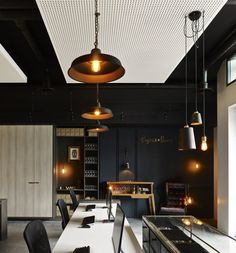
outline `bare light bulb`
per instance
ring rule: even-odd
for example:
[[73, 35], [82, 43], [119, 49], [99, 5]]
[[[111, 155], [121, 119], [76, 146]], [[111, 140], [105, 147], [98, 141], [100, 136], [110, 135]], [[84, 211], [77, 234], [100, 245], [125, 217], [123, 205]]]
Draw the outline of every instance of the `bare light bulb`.
[[65, 174], [65, 169], [63, 167], [62, 172], [62, 174]]
[[99, 111], [98, 109], [94, 111], [94, 113], [97, 117], [98, 116], [101, 114], [100, 109]]
[[99, 72], [101, 69], [101, 62], [97, 60], [93, 60], [91, 63], [91, 68], [93, 72]]
[[206, 151], [208, 149], [207, 142], [207, 137], [206, 136], [202, 136], [201, 141], [201, 149], [202, 151]]

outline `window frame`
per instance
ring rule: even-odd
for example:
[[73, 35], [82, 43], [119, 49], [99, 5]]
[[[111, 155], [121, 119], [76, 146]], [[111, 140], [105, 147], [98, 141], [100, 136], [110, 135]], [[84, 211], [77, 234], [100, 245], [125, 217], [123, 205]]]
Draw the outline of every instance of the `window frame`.
[[[231, 74], [231, 68], [229, 68], [230, 61], [233, 59], [235, 59], [236, 62], [236, 53], [234, 53], [229, 57], [227, 58], [226, 65], [226, 85], [228, 86], [235, 82], [236, 82], [236, 73], [235, 74], [235, 78], [233, 80], [229, 81], [229, 77]], [[236, 70], [234, 71], [236, 72]]]

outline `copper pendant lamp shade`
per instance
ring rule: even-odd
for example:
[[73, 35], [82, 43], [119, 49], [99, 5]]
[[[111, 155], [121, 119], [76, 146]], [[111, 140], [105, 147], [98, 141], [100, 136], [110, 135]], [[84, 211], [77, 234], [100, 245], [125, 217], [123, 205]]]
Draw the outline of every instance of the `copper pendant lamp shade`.
[[73, 79], [77, 81], [88, 83], [105, 83], [114, 81], [120, 78], [125, 74], [125, 70], [121, 64], [121, 62], [116, 57], [106, 54], [102, 54], [100, 49], [94, 48], [91, 52], [91, 54], [84, 55], [77, 58], [72, 62], [71, 66], [68, 71], [68, 75]]
[[102, 125], [99, 123], [97, 124], [92, 126], [87, 129], [88, 132], [99, 133], [105, 132], [109, 131], [109, 129], [106, 125]]
[[99, 99], [99, 83], [98, 85], [97, 83], [96, 88], [97, 94], [96, 92], [97, 100], [97, 105], [95, 106], [90, 107], [88, 111], [82, 114], [81, 117], [86, 119], [93, 120], [103, 120], [108, 119], [113, 117], [113, 113], [112, 112], [109, 108], [103, 107], [101, 105]]
[[111, 55], [102, 54], [100, 49], [98, 47], [98, 41], [99, 21], [98, 19], [100, 15], [98, 11], [98, 0], [95, 0], [95, 37], [94, 48], [92, 49], [90, 54], [83, 55], [77, 58], [72, 62], [71, 66], [68, 71], [68, 75], [74, 80], [86, 83], [105, 83], [114, 81], [120, 78], [125, 74], [125, 70], [122, 65], [120, 61], [115, 57]]
[[194, 132], [193, 127], [188, 127], [190, 126], [186, 125], [184, 127], [179, 130], [179, 137], [178, 150], [182, 151], [183, 150], [187, 150], [196, 149], [196, 146]]
[[202, 123], [202, 119], [201, 114], [197, 111], [195, 111], [192, 115], [191, 125], [195, 126], [203, 124]]
[[101, 120], [108, 119], [113, 117], [113, 113], [112, 112], [109, 108], [101, 107], [100, 103], [99, 102], [97, 106], [90, 107], [89, 111], [82, 114], [81, 117], [86, 119], [93, 120]]

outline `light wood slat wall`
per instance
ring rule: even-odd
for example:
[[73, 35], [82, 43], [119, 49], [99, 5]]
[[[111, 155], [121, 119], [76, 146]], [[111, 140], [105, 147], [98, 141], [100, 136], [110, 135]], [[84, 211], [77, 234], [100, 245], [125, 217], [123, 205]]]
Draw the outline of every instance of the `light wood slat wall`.
[[[52, 217], [52, 179], [53, 171], [52, 167], [53, 159], [53, 126], [0, 126], [0, 198], [8, 198], [8, 217]], [[32, 184], [28, 182], [35, 182]]]

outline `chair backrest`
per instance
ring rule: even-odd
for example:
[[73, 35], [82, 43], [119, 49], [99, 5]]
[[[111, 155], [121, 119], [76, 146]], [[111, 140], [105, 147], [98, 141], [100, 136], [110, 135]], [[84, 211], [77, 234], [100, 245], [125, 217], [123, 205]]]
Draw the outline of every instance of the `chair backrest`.
[[78, 207], [79, 203], [78, 201], [75, 193], [74, 190], [70, 190], [70, 195], [72, 202], [74, 212], [77, 207]]
[[51, 253], [51, 251], [47, 233], [43, 224], [42, 221], [38, 220], [34, 220], [34, 221], [29, 222], [25, 228], [23, 235], [30, 253]]
[[166, 185], [166, 205], [169, 207], [184, 207], [184, 202], [187, 192], [187, 185], [183, 183], [173, 183], [167, 182]]
[[59, 208], [61, 214], [62, 220], [62, 229], [64, 229], [68, 223], [70, 218], [69, 219], [69, 215], [66, 204], [63, 199], [58, 199], [57, 204], [57, 205]]

